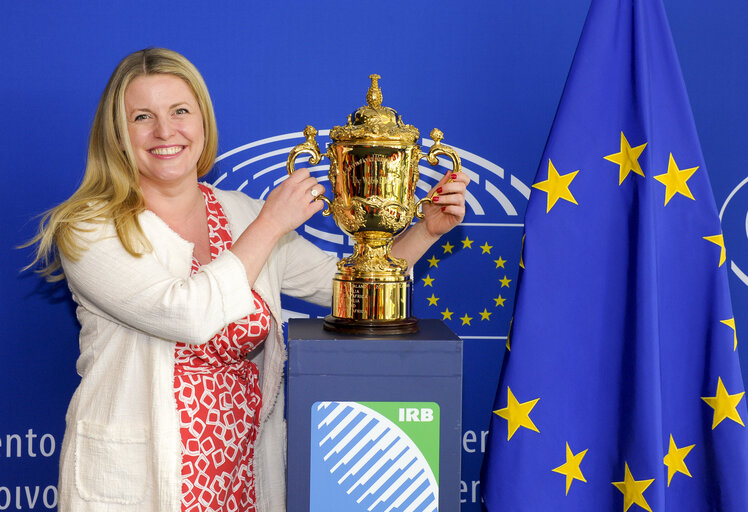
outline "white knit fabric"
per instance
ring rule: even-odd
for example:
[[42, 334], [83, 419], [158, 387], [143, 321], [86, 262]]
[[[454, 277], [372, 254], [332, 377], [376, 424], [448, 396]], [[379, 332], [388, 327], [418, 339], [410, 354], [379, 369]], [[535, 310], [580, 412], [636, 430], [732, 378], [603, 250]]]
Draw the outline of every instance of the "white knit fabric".
[[[253, 312], [253, 302], [243, 266], [233, 252], [225, 251], [191, 278], [192, 245], [181, 238], [151, 211], [142, 212], [139, 221], [154, 250], [138, 258], [128, 254], [118, 240], [112, 224], [92, 225], [93, 230], [83, 235], [88, 247], [77, 263], [63, 258], [63, 266], [81, 326], [80, 353], [76, 368], [82, 379], [70, 403], [66, 418], [67, 426], [61, 452], [59, 491], [60, 512], [179, 512], [181, 508], [181, 441], [173, 388], [174, 341], [196, 344], [205, 343], [224, 326]], [[336, 268], [336, 260], [292, 232], [279, 241], [253, 287], [268, 304], [274, 321], [268, 338], [254, 359], [261, 371], [263, 401], [255, 456], [257, 512], [285, 511], [285, 429], [282, 378], [286, 356], [281, 329], [280, 292], [323, 305], [330, 305], [332, 277]], [[263, 203], [238, 192], [214, 191], [229, 220], [232, 236], [236, 239], [259, 212]]]

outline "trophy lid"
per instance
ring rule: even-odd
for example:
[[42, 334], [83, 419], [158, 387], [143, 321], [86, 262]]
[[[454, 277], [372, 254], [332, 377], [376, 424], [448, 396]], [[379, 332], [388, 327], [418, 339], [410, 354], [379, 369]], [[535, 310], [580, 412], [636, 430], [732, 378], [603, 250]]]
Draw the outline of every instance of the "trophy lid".
[[392, 108], [382, 106], [382, 94], [378, 84], [379, 75], [373, 74], [369, 76], [371, 83], [366, 96], [367, 105], [361, 107], [348, 117], [348, 123], [343, 126], [335, 126], [330, 132], [330, 136], [333, 141], [348, 142], [355, 142], [361, 140], [372, 140], [376, 141], [414, 144], [420, 135], [417, 128], [403, 123], [400, 115]]

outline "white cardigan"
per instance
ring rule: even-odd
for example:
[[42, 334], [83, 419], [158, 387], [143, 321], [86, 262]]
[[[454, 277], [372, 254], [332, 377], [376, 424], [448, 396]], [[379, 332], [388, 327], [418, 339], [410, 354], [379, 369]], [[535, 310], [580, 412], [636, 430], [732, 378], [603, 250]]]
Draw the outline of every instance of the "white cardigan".
[[[174, 342], [178, 341], [202, 345], [224, 326], [254, 312], [253, 300], [242, 263], [228, 250], [190, 277], [193, 245], [180, 237], [152, 212], [146, 210], [138, 218], [154, 250], [138, 258], [127, 253], [118, 239], [112, 223], [92, 225], [93, 231], [83, 234], [87, 247], [77, 262], [63, 258], [63, 269], [74, 299], [81, 328], [77, 370], [82, 379], [69, 405], [60, 462], [59, 505], [60, 512], [179, 512], [181, 508], [181, 439], [174, 392]], [[289, 233], [277, 244], [253, 287], [267, 303], [273, 319], [270, 334], [255, 359], [261, 373], [262, 404], [255, 456], [257, 512], [285, 511], [285, 432], [283, 382], [283, 366], [286, 356], [281, 328], [280, 292], [320, 304], [330, 304], [332, 279], [337, 261], [294, 233]], [[258, 214], [263, 204], [240, 193], [213, 189], [229, 221], [235, 240]]]

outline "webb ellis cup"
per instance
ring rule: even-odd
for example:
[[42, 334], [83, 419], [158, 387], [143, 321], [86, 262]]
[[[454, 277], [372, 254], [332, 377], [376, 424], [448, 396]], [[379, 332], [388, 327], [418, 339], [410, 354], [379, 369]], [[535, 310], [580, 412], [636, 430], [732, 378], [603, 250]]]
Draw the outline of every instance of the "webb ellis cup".
[[441, 144], [442, 133], [435, 128], [430, 134], [434, 142], [427, 155], [423, 155], [417, 141], [420, 133], [414, 126], [404, 124], [394, 109], [382, 106], [382, 94], [378, 84], [379, 75], [370, 75], [371, 85], [366, 96], [367, 104], [350, 115], [346, 125], [334, 127], [330, 132], [331, 143], [326, 153], [321, 154], [315, 138], [317, 131], [310, 125], [303, 131], [307, 141], [293, 148], [288, 157], [287, 168], [289, 174], [294, 173], [295, 159], [302, 153], [310, 154], [309, 164], [316, 165], [324, 155], [330, 160], [329, 176], [333, 197], [332, 201], [323, 195], [317, 196], [327, 204], [324, 215], [332, 214], [337, 225], [355, 241], [352, 255], [341, 260], [333, 282], [332, 312], [325, 318], [324, 329], [358, 335], [391, 335], [418, 331], [417, 319], [411, 316], [412, 283], [406, 261], [392, 256], [390, 252], [394, 239], [410, 225], [414, 216], [422, 218], [421, 205], [432, 201], [432, 196], [416, 201], [415, 191], [419, 176], [419, 160], [425, 157], [431, 165], [438, 165], [437, 155], [446, 155], [452, 160], [454, 173], [461, 170], [460, 158], [453, 149]]

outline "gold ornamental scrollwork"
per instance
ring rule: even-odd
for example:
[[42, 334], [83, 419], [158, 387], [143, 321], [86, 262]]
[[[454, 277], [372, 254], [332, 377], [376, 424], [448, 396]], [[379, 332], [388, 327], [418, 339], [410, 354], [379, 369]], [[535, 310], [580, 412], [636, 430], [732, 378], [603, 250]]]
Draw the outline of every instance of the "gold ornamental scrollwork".
[[[310, 153], [309, 163], [315, 165], [319, 163], [322, 157], [329, 155], [320, 153], [319, 147], [316, 139], [317, 131], [314, 127], [307, 125], [303, 132], [306, 141], [298, 145], [292, 149], [287, 160], [286, 168], [289, 175], [293, 174], [295, 167], [295, 161], [298, 156], [303, 153]], [[320, 194], [313, 200], [321, 200], [325, 202], [327, 206], [322, 215], [329, 216], [331, 212], [331, 202], [324, 194]]]
[[355, 197], [352, 205], [346, 204], [341, 198], [336, 197], [332, 204], [333, 217], [341, 229], [352, 236], [363, 226], [365, 226], [367, 215], [365, 210], [358, 201]]
[[407, 262], [402, 259], [394, 257], [390, 254], [391, 242], [378, 245], [381, 240], [376, 240], [372, 242], [371, 238], [365, 243], [357, 244], [354, 248], [354, 253], [350, 256], [339, 261], [338, 266], [339, 271], [348, 278], [367, 278], [389, 276], [400, 277], [400, 273], [403, 266], [407, 266]]

